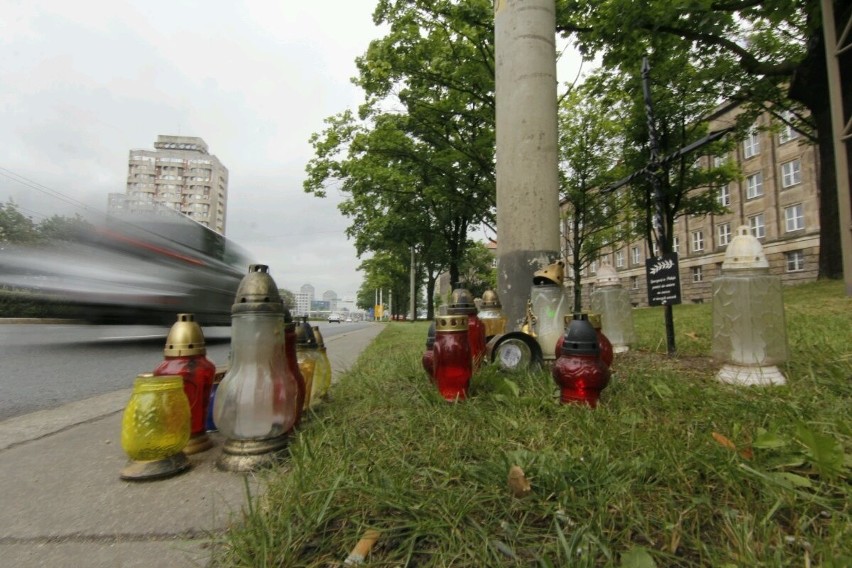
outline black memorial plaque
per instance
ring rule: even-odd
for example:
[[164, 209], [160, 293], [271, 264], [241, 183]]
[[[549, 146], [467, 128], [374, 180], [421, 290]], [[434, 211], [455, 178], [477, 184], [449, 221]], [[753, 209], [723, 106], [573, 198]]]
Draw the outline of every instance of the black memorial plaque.
[[681, 300], [678, 259], [677, 253], [671, 253], [655, 258], [646, 259], [646, 270], [649, 306], [680, 304]]

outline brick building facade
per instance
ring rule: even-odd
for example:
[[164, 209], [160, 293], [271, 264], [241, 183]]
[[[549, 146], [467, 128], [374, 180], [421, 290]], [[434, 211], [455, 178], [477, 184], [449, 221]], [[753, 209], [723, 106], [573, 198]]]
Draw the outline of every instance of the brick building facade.
[[[799, 134], [767, 113], [760, 116], [750, 134], [725, 156], [703, 156], [698, 159], [708, 168], [711, 160], [735, 160], [743, 176], [723, 187], [711, 189], [728, 212], [719, 215], [683, 216], [676, 220], [673, 234], [675, 250], [678, 254], [683, 303], [702, 303], [711, 301], [711, 281], [719, 276], [727, 245], [736, 234], [738, 226], [746, 226], [762, 243], [773, 274], [779, 275], [785, 285], [815, 280], [817, 276], [820, 232], [819, 219], [818, 159], [816, 148]], [[624, 243], [604, 252], [596, 263], [586, 269], [583, 279], [584, 305], [588, 305], [588, 294], [594, 289], [597, 265], [607, 262], [618, 271], [623, 286], [630, 291], [632, 303], [636, 306], [648, 305], [644, 261], [655, 253], [643, 239]], [[719, 108], [710, 119], [710, 131], [730, 126], [739, 111], [737, 107], [729, 105]]]

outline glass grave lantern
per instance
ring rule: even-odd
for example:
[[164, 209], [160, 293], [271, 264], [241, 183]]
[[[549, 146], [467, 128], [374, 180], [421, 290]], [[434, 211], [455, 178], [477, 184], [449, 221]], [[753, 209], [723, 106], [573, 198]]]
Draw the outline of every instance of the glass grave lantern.
[[612, 366], [614, 359], [614, 348], [611, 342], [602, 330], [602, 319], [600, 314], [596, 313], [588, 313], [588, 319], [595, 331], [598, 338], [598, 343], [600, 350], [600, 355], [601, 359], [608, 368]]
[[543, 360], [554, 360], [558, 355], [554, 350], [557, 341], [564, 331], [565, 316], [569, 313], [569, 302], [563, 286], [564, 278], [564, 262], [557, 261], [534, 273], [533, 282], [530, 294], [530, 307], [532, 315], [534, 334], [541, 348]]
[[782, 385], [787, 381], [776, 366], [786, 361], [788, 356], [787, 341], [782, 291], [780, 278], [769, 274], [769, 265], [759, 240], [751, 235], [748, 227], [741, 226], [727, 248], [720, 278], [713, 279], [713, 325], [712, 356], [724, 364], [716, 376], [722, 382], [743, 385]]
[[566, 330], [561, 352], [551, 371], [553, 377], [560, 389], [560, 399], [563, 404], [570, 403], [586, 404], [592, 407], [596, 406], [602, 390], [609, 384], [610, 372], [600, 357], [600, 349], [597, 335], [586, 314], [575, 314]]
[[184, 390], [184, 379], [178, 375], [156, 376], [152, 374], [142, 374], [135, 379], [131, 396], [122, 416], [121, 445], [130, 460], [120, 474], [121, 479], [132, 481], [143, 481], [168, 477], [186, 470], [190, 464], [183, 450], [190, 438], [190, 406]]
[[[601, 323], [599, 314], [590, 313], [587, 317], [595, 331], [598, 338], [598, 344], [600, 351], [600, 356], [607, 368], [611, 367], [614, 359], [614, 354], [612, 345], [608, 339], [601, 331]], [[557, 341], [554, 353], [561, 354], [562, 347], [565, 339], [565, 333]], [[565, 330], [566, 332], [574, 318], [574, 314], [565, 316]]]
[[254, 264], [240, 283], [232, 309], [232, 333], [230, 366], [219, 387], [214, 401], [214, 421], [219, 430], [227, 439], [217, 466], [222, 470], [246, 472], [271, 463], [276, 459], [276, 453], [288, 444], [287, 434], [294, 426], [299, 416], [299, 385], [287, 368], [285, 340], [284, 304], [266, 265]]
[[486, 344], [485, 327], [482, 321], [479, 319], [473, 297], [469, 290], [462, 288], [458, 288], [452, 291], [450, 302], [447, 308], [447, 315], [467, 315], [468, 337], [470, 345], [470, 351], [473, 362], [474, 371], [480, 367], [485, 358], [486, 350]]
[[213, 443], [207, 433], [206, 420], [208, 413], [216, 367], [206, 356], [206, 346], [202, 330], [192, 314], [182, 313], [177, 315], [177, 320], [172, 326], [167, 337], [164, 352], [164, 361], [154, 369], [154, 376], [171, 375], [180, 375], [183, 380], [184, 391], [189, 402], [191, 415], [191, 437], [183, 451], [187, 454], [199, 453], [212, 447]]
[[301, 323], [296, 326], [296, 351], [298, 366], [305, 382], [306, 394], [303, 410], [314, 406], [320, 402], [324, 393], [322, 379], [317, 373], [320, 355], [317, 349], [317, 341], [312, 327], [307, 321], [306, 315]]
[[614, 354], [628, 351], [630, 345], [636, 341], [633, 317], [633, 309], [630, 298], [630, 293], [622, 287], [616, 268], [604, 263], [597, 271], [596, 288], [590, 295], [590, 307], [592, 312], [600, 314], [601, 320], [601, 331], [608, 338], [612, 345]]
[[467, 315], [451, 315], [436, 316], [435, 324], [434, 363], [434, 379], [440, 393], [448, 401], [464, 400], [467, 396], [469, 384], [473, 371], [470, 344], [468, 337], [469, 326]]
[[332, 381], [332, 368], [322, 334], [319, 326], [313, 326], [313, 331], [317, 346], [317, 363], [315, 371], [314, 381], [319, 382], [321, 395], [324, 397], [328, 395]]
[[482, 296], [478, 316], [480, 320], [484, 325], [486, 342], [495, 336], [504, 334], [506, 331], [506, 325], [507, 319], [502, 309], [502, 305], [496, 292], [492, 290], [486, 290]]
[[306, 403], [306, 398], [309, 394], [304, 378], [299, 368], [297, 350], [296, 352], [297, 338], [296, 328], [298, 324], [294, 321], [289, 309], [285, 306], [284, 316], [285, 328], [285, 350], [287, 362], [287, 374], [291, 376], [297, 383], [298, 389], [297, 407], [298, 415], [294, 425], [294, 429], [300, 423]]

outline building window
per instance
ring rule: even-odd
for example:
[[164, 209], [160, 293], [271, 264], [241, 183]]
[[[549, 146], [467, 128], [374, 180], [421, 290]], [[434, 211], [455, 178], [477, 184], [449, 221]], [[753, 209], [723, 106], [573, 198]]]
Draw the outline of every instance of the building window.
[[674, 235], [673, 240], [673, 244], [672, 248], [673, 252], [679, 254], [679, 237]]
[[591, 274], [595, 274], [597, 270], [597, 261], [592, 261], [589, 266], [589, 269]]
[[763, 187], [762, 172], [757, 172], [746, 177], [747, 187], [747, 199], [753, 199], [763, 195]]
[[756, 128], [752, 128], [748, 135], [744, 141], [744, 157], [748, 159], [759, 154], [760, 150], [759, 134]]
[[702, 231], [693, 231], [692, 234], [692, 252], [700, 252], [704, 250], [704, 240]]
[[765, 237], [765, 227], [764, 216], [763, 213], [749, 217], [749, 226], [752, 236], [760, 239]]
[[703, 282], [703, 273], [702, 266], [691, 267], [692, 282]]
[[787, 188], [801, 183], [801, 163], [799, 159], [798, 159], [782, 164], [781, 168], [782, 170], [782, 187]]
[[801, 203], [785, 208], [785, 226], [786, 232], [791, 232], [801, 230], [805, 227], [804, 223], [803, 206]]
[[630, 279], [630, 283], [631, 289], [636, 290], [640, 289], [639, 288], [638, 276], [631, 276]]
[[795, 251], [792, 251], [785, 253], [786, 263], [786, 272], [796, 272], [804, 270], [804, 254], [802, 250]]
[[794, 119], [793, 113], [789, 111], [784, 111], [781, 115], [783, 119], [782, 125], [779, 134], [779, 144], [784, 144], [798, 137], [798, 132], [789, 125]]
[[651, 244], [652, 254], [653, 257], [655, 258], [659, 256], [659, 248], [657, 243], [655, 239]]
[[636, 265], [640, 264], [641, 260], [641, 256], [640, 247], [636, 246], [631, 248], [631, 260], [632, 264]]
[[717, 199], [720, 205], [727, 208], [731, 203], [731, 196], [730, 189], [728, 185], [724, 185], [717, 188]]
[[624, 255], [623, 251], [620, 250], [615, 252], [615, 264], [617, 268], [622, 268], [624, 265]]
[[717, 226], [717, 246], [720, 247], [726, 246], [730, 243], [731, 237], [731, 230], [730, 223], [725, 223]]

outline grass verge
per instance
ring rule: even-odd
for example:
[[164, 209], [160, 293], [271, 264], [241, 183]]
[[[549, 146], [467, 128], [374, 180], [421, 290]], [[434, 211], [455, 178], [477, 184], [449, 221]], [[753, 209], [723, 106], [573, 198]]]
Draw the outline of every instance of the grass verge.
[[[294, 437], [286, 465], [268, 473], [268, 489], [229, 532], [218, 562], [234, 566], [340, 566], [367, 528], [381, 533], [367, 560], [368, 566], [723, 566], [852, 566], [852, 525], [849, 506], [852, 435], [849, 418], [852, 371], [852, 300], [843, 297], [842, 283], [822, 282], [784, 289], [791, 360], [783, 369], [789, 385], [769, 388], [737, 388], [715, 382], [718, 365], [709, 360], [711, 305], [676, 306], [675, 311], [679, 356], [666, 357], [662, 309], [640, 309], [635, 312], [639, 343], [632, 352], [615, 357], [613, 380], [596, 409], [558, 403], [556, 387], [547, 371], [509, 376], [487, 368], [473, 377], [470, 400], [452, 405], [441, 399], [419, 365], [428, 324], [391, 323]], [[526, 498], [513, 498], [506, 483], [510, 466], [520, 465], [533, 486]]]

